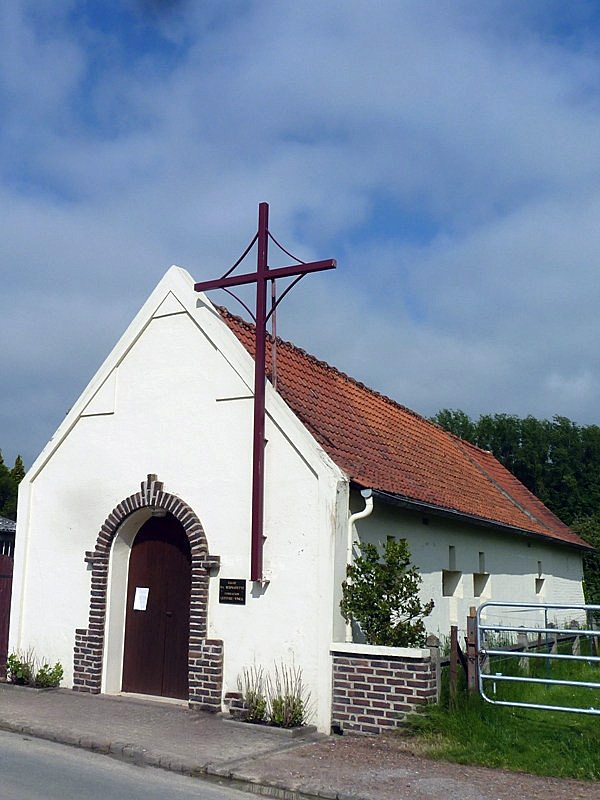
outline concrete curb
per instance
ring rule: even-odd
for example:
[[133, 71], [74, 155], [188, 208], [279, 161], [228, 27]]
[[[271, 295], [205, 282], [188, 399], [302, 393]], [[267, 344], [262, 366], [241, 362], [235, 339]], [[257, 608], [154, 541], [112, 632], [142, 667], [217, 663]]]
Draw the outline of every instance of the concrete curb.
[[[237, 771], [243, 764], [253, 761], [255, 757], [251, 756], [216, 764], [210, 762], [202, 763], [193, 763], [168, 754], [160, 754], [129, 742], [111, 741], [97, 738], [93, 736], [75, 734], [71, 731], [59, 728], [53, 729], [24, 724], [10, 722], [0, 719], [0, 730], [46, 740], [99, 753], [138, 766], [148, 766], [178, 773], [224, 785], [254, 794], [285, 800], [361, 800], [361, 796], [327, 791], [308, 792], [281, 782], [262, 782], [258, 779], [245, 777], [242, 773]], [[260, 758], [306, 744], [315, 734], [289, 739], [266, 753], [261, 753]]]
[[[304, 725], [299, 727], [287, 728], [248, 722], [223, 715], [221, 715], [222, 722], [228, 725], [238, 727], [250, 733], [253, 729], [260, 732], [268, 731], [271, 734], [285, 738], [304, 739], [311, 737], [318, 732], [315, 725]], [[326, 734], [318, 734], [323, 738]]]

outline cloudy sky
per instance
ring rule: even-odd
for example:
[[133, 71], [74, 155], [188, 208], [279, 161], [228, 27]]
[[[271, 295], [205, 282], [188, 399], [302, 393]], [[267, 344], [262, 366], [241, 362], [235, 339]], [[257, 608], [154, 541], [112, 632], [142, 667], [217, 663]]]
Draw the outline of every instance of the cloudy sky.
[[[198, 281], [219, 276], [240, 254], [255, 231], [258, 201], [270, 202], [272, 233], [301, 259], [338, 258], [338, 270], [305, 278], [280, 308], [278, 333], [426, 416], [443, 407], [460, 408], [475, 416], [489, 412], [567, 416], [581, 423], [600, 423], [599, 303], [600, 213], [600, 6], [599, 2], [388, 0], [261, 0], [3, 0], [0, 12], [0, 157], [1, 251], [0, 448], [9, 464], [19, 451], [30, 464], [170, 263], [185, 267]], [[212, 298], [238, 310], [224, 295]]]

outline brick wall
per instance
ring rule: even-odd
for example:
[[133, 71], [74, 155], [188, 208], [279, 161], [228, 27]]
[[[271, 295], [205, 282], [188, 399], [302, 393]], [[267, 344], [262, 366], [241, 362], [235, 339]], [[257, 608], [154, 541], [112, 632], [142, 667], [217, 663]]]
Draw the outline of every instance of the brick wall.
[[332, 726], [333, 730], [378, 734], [395, 727], [406, 713], [414, 712], [423, 704], [436, 701], [438, 692], [436, 663], [429, 650], [423, 649], [378, 647], [369, 645], [347, 644], [335, 645], [331, 647], [333, 679]]

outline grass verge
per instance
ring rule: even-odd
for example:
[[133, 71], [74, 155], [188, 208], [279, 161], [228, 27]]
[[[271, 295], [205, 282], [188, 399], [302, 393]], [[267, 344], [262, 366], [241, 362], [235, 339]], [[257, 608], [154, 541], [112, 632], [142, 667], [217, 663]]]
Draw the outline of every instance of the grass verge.
[[[423, 712], [409, 717], [406, 732], [415, 738], [415, 746], [425, 755], [464, 764], [473, 764], [527, 772], [540, 775], [585, 780], [600, 780], [600, 716], [497, 706], [485, 702], [478, 695], [466, 696], [462, 690], [455, 701], [450, 701], [445, 691], [440, 705], [427, 707]], [[504, 699], [568, 705], [589, 705], [574, 701], [572, 688], [566, 687], [549, 687], [541, 685], [513, 684], [502, 686]], [[600, 671], [596, 667], [593, 671], [595, 681]], [[596, 706], [598, 706], [598, 690], [596, 690]], [[510, 689], [512, 697], [506, 696]], [[569, 694], [561, 698], [560, 693]]]

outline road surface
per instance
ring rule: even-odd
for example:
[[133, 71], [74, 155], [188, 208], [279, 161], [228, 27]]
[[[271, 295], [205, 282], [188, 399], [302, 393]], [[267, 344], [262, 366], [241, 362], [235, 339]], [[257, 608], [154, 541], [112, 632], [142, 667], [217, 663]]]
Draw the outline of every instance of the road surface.
[[248, 800], [249, 794], [200, 779], [191, 778], [151, 767], [138, 767], [107, 756], [19, 734], [0, 731], [0, 800], [166, 800]]

